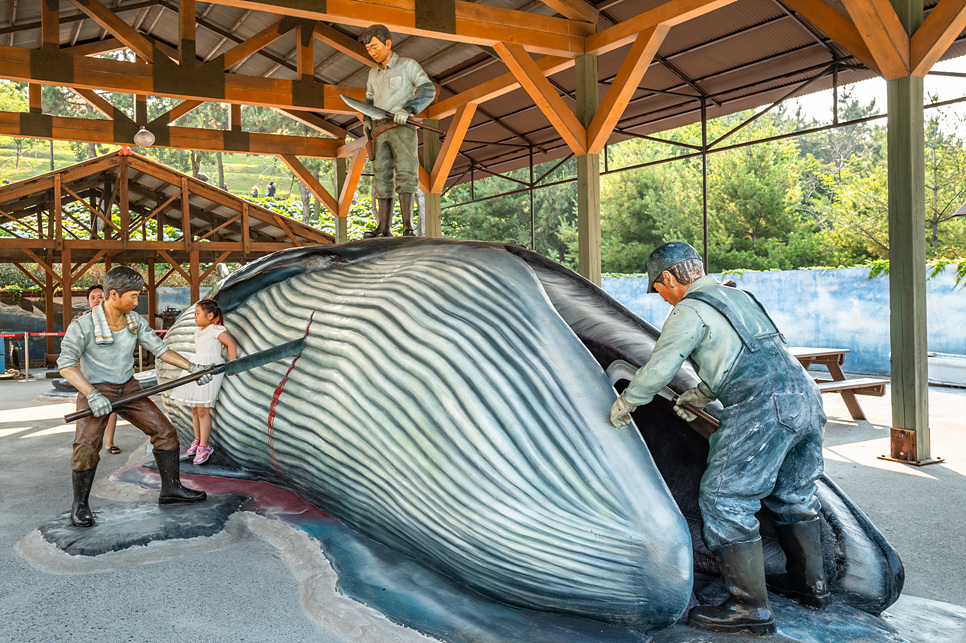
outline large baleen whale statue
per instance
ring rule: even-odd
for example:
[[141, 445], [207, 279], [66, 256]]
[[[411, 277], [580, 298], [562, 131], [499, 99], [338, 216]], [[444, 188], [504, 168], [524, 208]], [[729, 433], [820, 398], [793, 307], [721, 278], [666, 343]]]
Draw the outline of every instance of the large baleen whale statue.
[[[637, 410], [632, 427], [616, 431], [607, 420], [615, 392], [603, 369], [618, 358], [637, 366], [646, 362], [659, 332], [577, 274], [521, 247], [491, 243], [402, 238], [286, 250], [250, 263], [228, 277], [213, 296], [225, 312], [225, 324], [244, 355], [304, 336], [303, 353], [226, 379], [213, 414], [212, 444], [246, 471], [287, 486], [357, 531], [427, 564], [468, 587], [503, 602], [544, 611], [569, 613], [644, 631], [672, 625], [688, 607], [695, 573], [716, 575], [715, 563], [701, 541], [697, 491], [713, 425], [681, 422], [662, 399]], [[899, 597], [903, 575], [900, 560], [872, 524], [828, 478], [820, 479], [826, 571], [836, 599], [877, 615]], [[190, 309], [170, 328], [165, 340], [186, 357], [192, 354], [193, 317]], [[768, 572], [781, 571], [784, 560], [766, 515], [761, 517]], [[191, 414], [164, 398], [184, 443], [191, 440]], [[696, 374], [684, 368], [670, 387], [682, 392], [697, 383]], [[179, 376], [176, 369], [159, 363], [161, 381]]]

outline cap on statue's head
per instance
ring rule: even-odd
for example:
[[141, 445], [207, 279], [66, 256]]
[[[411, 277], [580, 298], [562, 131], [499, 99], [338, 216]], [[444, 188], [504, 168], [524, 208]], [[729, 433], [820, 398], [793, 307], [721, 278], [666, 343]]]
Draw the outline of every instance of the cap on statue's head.
[[654, 287], [655, 281], [664, 271], [681, 262], [690, 259], [701, 260], [700, 254], [689, 243], [675, 241], [666, 243], [654, 250], [647, 259], [648, 282], [648, 293], [656, 292]]

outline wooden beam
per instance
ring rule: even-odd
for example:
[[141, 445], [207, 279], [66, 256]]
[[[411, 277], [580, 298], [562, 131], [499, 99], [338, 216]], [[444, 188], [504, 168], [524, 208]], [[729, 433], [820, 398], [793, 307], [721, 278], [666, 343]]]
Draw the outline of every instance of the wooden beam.
[[314, 33], [307, 25], [299, 24], [296, 29], [296, 71], [298, 78], [305, 79], [311, 79], [314, 75]]
[[60, 46], [59, 1], [51, 2], [47, 0], [40, 0], [41, 22], [41, 39], [42, 43]]
[[473, 102], [459, 108], [451, 123], [437, 158], [430, 173], [430, 191], [434, 193], [442, 192], [451, 169], [476, 111], [477, 105]]
[[854, 23], [824, 2], [812, 0], [782, 0], [798, 14], [831, 38], [873, 71], [880, 73], [878, 65], [876, 61]]
[[[156, 142], [152, 147], [174, 149], [232, 152], [275, 155], [284, 154], [315, 158], [336, 158], [342, 140], [328, 138], [256, 133], [248, 132], [247, 143], [226, 139], [224, 130], [167, 126], [165, 131], [169, 137], [166, 143]], [[23, 130], [20, 112], [0, 112], [0, 135], [58, 140], [68, 140], [117, 145], [129, 145], [131, 140], [116, 132], [112, 121], [83, 118], [51, 116], [52, 126], [49, 135]]]
[[[346, 179], [342, 185], [339, 197], [339, 202], [338, 217], [344, 217], [348, 216], [352, 201], [360, 179], [367, 157], [364, 149], [356, 152], [348, 169]], [[345, 161], [339, 161], [341, 164]]]
[[590, 3], [583, 0], [541, 0], [542, 3], [548, 6], [567, 18], [596, 24], [599, 19], [599, 10]]
[[276, 110], [295, 120], [327, 135], [334, 138], [343, 139], [348, 135], [346, 130], [326, 120], [320, 115], [311, 112], [280, 108]]
[[122, 20], [108, 8], [97, 0], [67, 0], [72, 4], [94, 21], [94, 22], [113, 35], [139, 56], [149, 62], [153, 62], [154, 46], [151, 41]]
[[189, 279], [191, 299], [193, 303], [198, 301], [200, 298], [200, 258], [198, 249], [194, 249], [189, 252], [189, 259], [190, 279]]
[[274, 219], [276, 224], [290, 239], [295, 246], [299, 247], [303, 245], [293, 232], [281, 215], [274, 214]]
[[540, 69], [522, 46], [511, 43], [497, 43], [494, 49], [536, 104], [575, 154], [580, 155], [586, 153], [586, 131]]
[[279, 155], [282, 161], [302, 182], [313, 194], [334, 216], [338, 216], [339, 210], [339, 205], [334, 198], [325, 188], [299, 160], [294, 155]]
[[171, 256], [164, 250], [158, 249], [157, 252], [164, 260], [190, 284], [191, 282], [191, 276], [187, 272], [183, 270], [179, 263], [173, 260]]
[[42, 92], [42, 86], [35, 83], [28, 84], [28, 109], [30, 113], [43, 113]]
[[213, 0], [211, 4], [216, 4], [366, 28], [377, 21], [387, 26], [393, 34], [405, 34], [443, 40], [488, 46], [504, 41], [518, 43], [535, 52], [556, 55], [573, 56], [583, 52], [583, 38], [594, 32], [594, 26], [586, 22], [541, 15], [459, 0], [455, 1], [455, 23], [453, 33], [447, 33], [417, 24], [415, 6], [417, 0], [327, 0], [323, 2], [296, 2], [292, 0]]
[[606, 144], [612, 132], [638, 87], [649, 66], [661, 45], [670, 28], [663, 24], [640, 33], [631, 47], [588, 128], [587, 135], [587, 151], [591, 154], [599, 154]]
[[181, 205], [183, 241], [184, 250], [188, 252], [192, 251], [192, 232], [190, 206], [190, 196], [189, 185], [187, 176], [181, 176], [180, 181]]
[[642, 31], [661, 25], [672, 27], [706, 14], [735, 2], [737, 0], [671, 0], [652, 9], [587, 37], [585, 43], [585, 53], [599, 55], [620, 47], [631, 44]]
[[246, 256], [250, 252], [251, 240], [250, 217], [249, 208], [251, 207], [247, 201], [243, 201], [242, 206], [242, 216], [241, 235], [243, 252]]
[[122, 120], [131, 121], [131, 119], [121, 110], [92, 90], [79, 88], [71, 88], [71, 91], [84, 100], [94, 109], [109, 119], [115, 120], [117, 116]]
[[73, 271], [71, 275], [71, 287], [75, 283], [96, 263], [107, 253], [107, 250], [99, 250], [87, 263], [77, 270]]
[[201, 274], [200, 279], [201, 282], [205, 281], [216, 268], [218, 263], [221, 263], [230, 256], [232, 251], [228, 250], [220, 254], [216, 260], [212, 262], [208, 269], [207, 269]]
[[196, 15], [196, 7], [195, 0], [179, 0], [178, 12], [179, 16], [179, 32], [180, 38], [178, 50], [180, 63], [186, 66], [188, 65], [193, 66], [197, 64], [196, 53], [196, 31], [195, 27]]
[[315, 25], [313, 34], [316, 39], [357, 61], [371, 67], [375, 66], [375, 62], [368, 54], [364, 46], [356, 39], [324, 23], [318, 22]]
[[[520, 84], [516, 77], [511, 73], [507, 73], [454, 96], [430, 105], [427, 109], [428, 118], [441, 119], [453, 115], [460, 106], [471, 102], [482, 103], [492, 100], [519, 88]], [[574, 59], [551, 56], [545, 56], [535, 61], [543, 74], [548, 77], [574, 66]]]
[[949, 48], [953, 42], [966, 27], [966, 0], [940, 0], [911, 38], [910, 50], [912, 65], [912, 76], [925, 76]]
[[161, 124], [165, 124], [173, 122], [205, 103], [205, 101], [197, 100], [184, 100], [168, 111], [160, 115], [151, 121], [151, 125]]
[[295, 27], [297, 23], [279, 20], [227, 51], [224, 55], [224, 69], [229, 70], [263, 48], [269, 45]]
[[91, 56], [122, 50], [128, 48], [122, 42], [115, 38], [111, 37], [104, 40], [98, 40], [70, 47], [61, 48], [61, 53], [72, 55]]
[[62, 316], [63, 328], [66, 330], [71, 321], [73, 316], [72, 303], [72, 290], [70, 277], [71, 273], [71, 248], [65, 247], [61, 250], [62, 276], [60, 280], [62, 287]]
[[56, 281], [62, 285], [64, 282], [62, 276], [57, 273], [53, 268], [53, 267], [43, 260], [28, 247], [22, 247], [23, 252], [29, 257]]
[[83, 56], [72, 56], [65, 64], [65, 75], [69, 69], [70, 81], [40, 77], [31, 63], [33, 50], [17, 47], [0, 47], [0, 77], [20, 82], [34, 82], [50, 85], [141, 95], [163, 96], [193, 100], [202, 99], [216, 100], [220, 102], [347, 114], [355, 114], [341, 99], [342, 94], [364, 101], [365, 87], [334, 86], [319, 83], [315, 90], [318, 95], [310, 101], [300, 98], [295, 85], [297, 81], [224, 73], [212, 82], [210, 97], [198, 95], [199, 89], [189, 83], [179, 84], [156, 79], [155, 65]]
[[[44, 282], [42, 282], [29, 271], [23, 267], [20, 263], [14, 262], [13, 261], [13, 265], [23, 273], [27, 277], [41, 288], [45, 288], [46, 286]], [[49, 274], [46, 275], [46, 281], [52, 281], [52, 280]]]
[[844, 5], [877, 64], [881, 74], [887, 81], [909, 75], [910, 65], [910, 40], [895, 10], [888, 0], [842, 0]]

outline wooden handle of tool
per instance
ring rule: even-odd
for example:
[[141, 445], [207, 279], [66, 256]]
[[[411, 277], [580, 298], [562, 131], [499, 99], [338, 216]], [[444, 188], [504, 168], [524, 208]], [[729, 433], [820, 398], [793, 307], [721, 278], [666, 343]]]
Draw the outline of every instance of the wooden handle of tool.
[[[215, 374], [220, 371], [216, 367], [225, 365], [219, 364], [210, 368], [190, 374], [181, 378], [120, 398], [112, 403], [112, 410], [130, 403], [177, 387], [183, 384], [195, 381], [207, 374]], [[69, 423], [93, 415], [92, 411], [89, 408], [82, 411], [78, 411], [64, 416], [65, 422]]]

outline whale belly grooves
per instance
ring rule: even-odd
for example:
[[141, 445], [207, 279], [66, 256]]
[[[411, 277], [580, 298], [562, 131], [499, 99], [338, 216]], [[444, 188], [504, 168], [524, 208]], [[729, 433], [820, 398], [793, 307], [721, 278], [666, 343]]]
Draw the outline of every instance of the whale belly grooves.
[[[390, 251], [315, 262], [314, 269], [297, 269], [298, 260], [312, 261], [310, 253], [289, 253], [281, 281], [266, 275], [245, 297], [224, 288], [227, 327], [244, 355], [305, 336], [303, 354], [226, 379], [213, 412], [213, 443], [246, 469], [286, 484], [351, 527], [395, 549], [418, 558], [464, 584], [499, 600], [536, 609], [569, 613], [640, 628], [665, 627], [682, 615], [690, 597], [693, 567], [689, 529], [637, 431], [612, 429], [607, 420], [613, 390], [597, 361], [553, 307], [528, 264], [498, 246], [443, 243], [426, 252], [427, 244], [385, 245]], [[184, 314], [165, 339], [178, 351], [190, 356], [193, 321]], [[190, 430], [190, 415], [168, 403], [182, 436]], [[174, 370], [160, 366], [159, 377], [175, 376]]]

